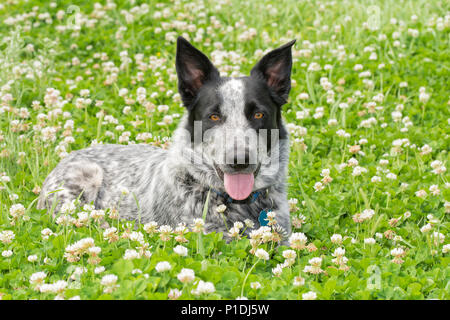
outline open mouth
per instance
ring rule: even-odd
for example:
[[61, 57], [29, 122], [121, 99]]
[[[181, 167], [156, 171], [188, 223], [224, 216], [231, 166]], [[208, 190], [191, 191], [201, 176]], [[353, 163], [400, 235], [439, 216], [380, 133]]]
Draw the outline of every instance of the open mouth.
[[259, 172], [260, 168], [260, 164], [259, 163], [255, 172], [249, 173], [243, 173], [238, 171], [234, 172], [228, 173], [223, 172], [215, 163], [214, 165], [215, 169], [219, 177], [223, 180], [225, 189], [228, 194], [232, 199], [237, 200], [243, 200], [249, 197], [253, 189], [254, 183], [255, 178]]

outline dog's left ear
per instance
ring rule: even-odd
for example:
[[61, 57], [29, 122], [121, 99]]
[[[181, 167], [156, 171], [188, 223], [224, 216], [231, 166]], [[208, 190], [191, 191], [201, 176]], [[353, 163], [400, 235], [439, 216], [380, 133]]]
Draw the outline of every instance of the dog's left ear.
[[185, 106], [189, 107], [192, 103], [201, 87], [208, 81], [220, 78], [220, 73], [213, 65], [207, 56], [190, 44], [187, 40], [180, 36], [177, 40], [176, 65], [176, 69], [178, 77], [178, 86], [180, 95]]
[[251, 76], [259, 78], [265, 81], [269, 87], [281, 99], [283, 104], [287, 101], [289, 92], [291, 87], [292, 54], [291, 49], [296, 40], [293, 40], [288, 43], [266, 54], [253, 68], [250, 73]]

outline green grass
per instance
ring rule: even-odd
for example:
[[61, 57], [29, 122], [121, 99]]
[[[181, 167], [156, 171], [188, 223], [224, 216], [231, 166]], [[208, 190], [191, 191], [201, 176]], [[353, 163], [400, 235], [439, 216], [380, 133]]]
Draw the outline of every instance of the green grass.
[[[51, 299], [55, 298], [108, 299], [167, 299], [170, 291], [176, 289], [181, 293], [180, 299], [235, 299], [242, 296], [251, 299], [303, 299], [314, 296], [318, 299], [449, 299], [449, 231], [450, 193], [447, 171], [435, 173], [448, 165], [449, 135], [450, 8], [447, 1], [236, 1], [151, 1], [137, 9], [144, 1], [116, 1], [116, 5], [95, 7], [93, 1], [59, 1], [54, 3], [18, 0], [0, 4], [0, 176], [0, 297], [4, 299]], [[307, 249], [295, 249], [295, 258], [285, 259], [291, 248], [268, 241], [257, 246], [270, 254], [268, 261], [255, 257], [249, 239], [234, 240], [227, 245], [220, 234], [186, 233], [188, 256], [180, 256], [173, 251], [178, 244], [172, 231], [169, 241], [162, 241], [160, 233], [138, 226], [137, 232], [126, 222], [112, 220], [107, 211], [106, 220], [117, 228], [118, 241], [105, 241], [101, 224], [90, 218], [82, 226], [57, 224], [50, 213], [34, 208], [39, 187], [64, 154], [97, 143], [145, 143], [166, 147], [183, 111], [178, 94], [174, 64], [175, 38], [183, 34], [210, 57], [225, 56], [218, 69], [229, 75], [247, 74], [265, 50], [275, 48], [294, 38], [298, 40], [294, 50], [293, 87], [283, 113], [292, 132], [288, 190], [291, 206], [294, 232], [307, 236]], [[70, 263], [69, 246], [84, 238], [92, 238], [96, 248]], [[183, 268], [194, 270], [195, 279], [184, 284], [176, 277]], [[60, 284], [38, 288], [33, 280], [38, 272], [45, 272], [45, 284]], [[338, 265], [333, 254], [337, 248], [346, 249], [344, 263]], [[86, 105], [76, 105], [83, 89], [89, 89]], [[157, 272], [156, 264], [163, 261], [170, 262], [171, 270]], [[313, 274], [304, 269], [311, 263], [320, 263], [319, 273]], [[200, 281], [211, 282], [215, 288], [201, 293]], [[105, 274], [118, 276], [115, 285], [105, 285]], [[137, 259], [124, 259], [126, 250], [138, 250]], [[354, 222], [363, 211], [374, 215], [363, 222]], [[146, 88], [146, 98], [137, 99], [138, 87]], [[139, 133], [151, 132], [152, 138], [138, 141]], [[320, 187], [321, 173], [333, 179]], [[41, 233], [47, 227], [54, 233], [45, 240]], [[7, 241], [6, 231], [14, 232], [14, 239]], [[423, 198], [416, 196], [420, 189], [427, 193]], [[59, 94], [49, 94], [48, 88], [59, 90]], [[71, 215], [77, 220], [81, 208]], [[104, 272], [94, 272], [100, 266], [104, 266]], [[14, 220], [15, 209], [22, 215]], [[168, 105], [168, 111], [161, 110], [160, 105]], [[349, 135], [342, 137], [339, 130], [343, 130]], [[321, 70], [311, 70], [316, 63]]]

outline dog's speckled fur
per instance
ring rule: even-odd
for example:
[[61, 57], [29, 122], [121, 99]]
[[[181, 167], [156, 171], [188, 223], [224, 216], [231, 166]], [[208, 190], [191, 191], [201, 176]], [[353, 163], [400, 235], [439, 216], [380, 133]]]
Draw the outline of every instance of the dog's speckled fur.
[[[55, 213], [59, 210], [64, 202], [80, 198], [81, 203], [93, 203], [97, 209], [116, 207], [121, 218], [143, 222], [155, 221], [160, 225], [167, 224], [174, 227], [180, 223], [191, 224], [194, 218], [201, 218], [208, 191], [213, 188], [224, 192], [223, 182], [218, 175], [214, 165], [215, 160], [211, 153], [220, 154], [220, 150], [210, 143], [204, 142], [202, 154], [195, 149], [188, 130], [190, 118], [185, 114], [174, 134], [170, 149], [166, 150], [142, 144], [130, 145], [100, 145], [72, 152], [60, 162], [45, 180], [38, 203], [38, 208], [49, 208], [57, 201]], [[270, 153], [278, 162], [275, 172], [270, 171], [272, 163], [263, 162], [255, 179], [254, 190], [268, 190], [251, 203], [226, 203], [223, 197], [214, 192], [210, 192], [210, 201], [205, 223], [206, 232], [225, 232], [234, 222], [249, 219], [254, 222], [254, 228], [260, 228], [258, 218], [262, 209], [270, 209], [276, 211], [276, 220], [287, 236], [291, 230], [286, 191], [286, 182], [289, 148], [289, 142], [286, 133], [276, 146], [272, 146]], [[221, 96], [221, 112], [230, 115], [229, 120], [223, 128], [238, 126], [245, 131], [246, 119], [243, 115], [245, 87], [241, 79], [222, 78], [214, 90]], [[223, 217], [216, 212], [216, 208], [223, 203], [228, 207], [224, 214], [228, 227], [224, 222]], [[201, 163], [194, 163], [190, 157], [202, 157]], [[129, 195], [122, 195], [123, 186], [129, 190]], [[50, 193], [58, 188], [62, 191]], [[255, 147], [251, 152], [257, 152]]]

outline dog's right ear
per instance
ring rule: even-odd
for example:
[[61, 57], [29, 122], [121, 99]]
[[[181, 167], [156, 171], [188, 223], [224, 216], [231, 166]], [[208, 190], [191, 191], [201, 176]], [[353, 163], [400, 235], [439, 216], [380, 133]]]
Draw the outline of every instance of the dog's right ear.
[[178, 88], [183, 102], [186, 107], [189, 107], [195, 98], [200, 88], [208, 81], [220, 78], [220, 73], [213, 65], [207, 56], [190, 44], [187, 40], [180, 36], [177, 40], [176, 65], [176, 69], [178, 77]]

